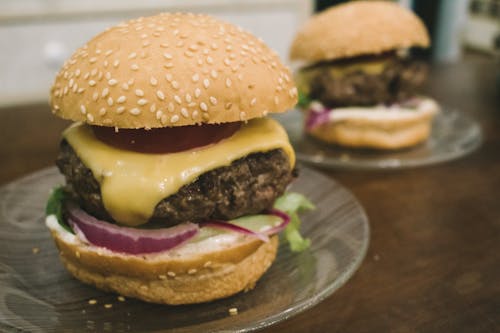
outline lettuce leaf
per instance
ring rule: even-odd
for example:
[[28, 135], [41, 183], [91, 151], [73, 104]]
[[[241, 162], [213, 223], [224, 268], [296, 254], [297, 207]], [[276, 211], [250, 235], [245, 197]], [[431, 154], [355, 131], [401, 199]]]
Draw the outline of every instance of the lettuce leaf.
[[298, 100], [297, 104], [298, 106], [303, 108], [307, 108], [312, 101], [306, 94], [299, 90], [298, 95]]
[[74, 233], [72, 229], [64, 222], [62, 214], [63, 210], [63, 204], [66, 199], [66, 194], [62, 186], [53, 189], [50, 195], [46, 205], [45, 212], [46, 215], [55, 215], [57, 219], [59, 224], [66, 230], [71, 233]]
[[300, 233], [300, 226], [301, 222], [298, 213], [309, 210], [315, 209], [315, 207], [306, 197], [301, 194], [293, 192], [287, 192], [276, 200], [273, 208], [286, 212], [291, 218], [289, 225], [285, 228], [284, 235], [288, 242], [292, 252], [302, 252], [310, 246], [310, 239], [304, 238]]

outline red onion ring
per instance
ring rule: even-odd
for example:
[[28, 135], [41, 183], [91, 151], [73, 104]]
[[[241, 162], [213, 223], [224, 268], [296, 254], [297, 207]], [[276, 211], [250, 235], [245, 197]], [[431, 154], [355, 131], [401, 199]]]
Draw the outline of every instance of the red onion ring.
[[145, 230], [119, 226], [103, 221], [99, 220], [76, 207], [70, 206], [68, 209], [68, 222], [82, 240], [99, 247], [103, 247], [116, 252], [131, 254], [142, 254], [159, 252], [171, 249], [180, 245], [193, 237], [198, 233], [199, 229], [198, 225], [188, 222], [173, 227], [151, 230]]

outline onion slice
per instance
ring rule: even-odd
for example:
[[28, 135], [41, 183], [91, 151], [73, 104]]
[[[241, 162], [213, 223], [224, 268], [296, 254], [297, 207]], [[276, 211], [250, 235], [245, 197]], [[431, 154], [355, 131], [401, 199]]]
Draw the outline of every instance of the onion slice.
[[269, 236], [276, 234], [281, 231], [289, 224], [290, 220], [289, 215], [282, 211], [275, 209], [271, 209], [268, 214], [276, 216], [282, 219], [282, 222], [278, 225], [268, 229], [263, 232], [257, 232], [229, 222], [217, 220], [212, 220], [201, 223], [201, 227], [212, 227], [240, 233], [246, 235], [250, 236], [255, 237], [265, 242], [269, 242]]
[[77, 234], [85, 241], [96, 246], [103, 247], [112, 251], [130, 254], [143, 254], [159, 252], [171, 249], [182, 244], [193, 237], [198, 233], [199, 229], [198, 225], [193, 223], [187, 222], [173, 227], [151, 230], [145, 230], [119, 226], [103, 221], [99, 220], [80, 209], [70, 205], [67, 210], [68, 214], [68, 221]]
[[282, 219], [282, 222], [278, 225], [274, 227], [267, 230], [266, 231], [267, 235], [272, 235], [280, 232], [285, 229], [288, 224], [289, 224], [291, 220], [289, 215], [286, 213], [280, 210], [276, 209], [272, 209], [268, 212], [271, 216], [272, 215], [276, 216]]

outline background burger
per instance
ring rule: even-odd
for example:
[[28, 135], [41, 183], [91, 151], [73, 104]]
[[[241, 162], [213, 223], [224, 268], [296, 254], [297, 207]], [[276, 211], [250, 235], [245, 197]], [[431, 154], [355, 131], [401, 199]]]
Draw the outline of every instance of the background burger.
[[290, 59], [301, 61], [302, 65], [296, 76], [301, 106], [305, 111], [305, 131], [313, 137], [326, 142], [352, 147], [365, 147], [383, 149], [393, 149], [411, 146], [423, 141], [429, 136], [433, 117], [439, 108], [436, 102], [418, 94], [418, 89], [426, 78], [426, 66], [422, 63], [411, 59], [407, 52], [410, 47], [428, 47], [429, 37], [421, 20], [410, 11], [394, 3], [383, 1], [354, 1], [333, 7], [311, 18], [297, 34], [291, 47]]
[[295, 157], [285, 131], [277, 122], [265, 117], [268, 113], [284, 111], [296, 103], [297, 91], [290, 77], [290, 72], [261, 40], [235, 26], [204, 15], [182, 14], [162, 14], [130, 21], [109, 29], [95, 37], [75, 52], [58, 73], [51, 91], [51, 105], [54, 115], [75, 121], [63, 134], [57, 165], [66, 179], [66, 186], [53, 191], [47, 206], [47, 224], [58, 247], [63, 264], [77, 279], [103, 289], [153, 302], [175, 304], [204, 302], [227, 296], [252, 287], [275, 259], [278, 241], [277, 233], [286, 227], [288, 238], [295, 239], [295, 250], [308, 246], [298, 233], [298, 223], [290, 223], [289, 214], [311, 205], [298, 194], [282, 194], [294, 177]]

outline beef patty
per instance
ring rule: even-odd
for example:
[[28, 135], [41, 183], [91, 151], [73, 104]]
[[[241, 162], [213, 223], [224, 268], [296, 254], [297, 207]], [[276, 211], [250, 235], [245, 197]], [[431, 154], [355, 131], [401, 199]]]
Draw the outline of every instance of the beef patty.
[[[386, 60], [382, 71], [377, 74], [372, 74], [366, 73], [361, 70], [355, 70], [344, 75], [340, 76], [331, 75], [328, 70], [320, 71], [315, 71], [317, 74], [310, 78], [310, 98], [318, 100], [328, 107], [355, 106], [372, 106], [378, 104], [388, 104], [404, 100], [414, 96], [419, 88], [425, 80], [427, 76], [427, 67], [425, 63], [408, 59], [403, 59], [395, 57]], [[318, 66], [335, 66], [335, 63], [331, 64], [322, 64]]]
[[[231, 165], [218, 168], [204, 173], [193, 182], [184, 186], [176, 193], [160, 201], [155, 208], [152, 219], [156, 221], [160, 220], [167, 225], [172, 225], [187, 221], [196, 222], [211, 219], [221, 219], [226, 220], [249, 214], [256, 214], [272, 206], [276, 198], [283, 194], [287, 186], [297, 174], [296, 170], [291, 168], [288, 157], [282, 149], [277, 149], [266, 152], [254, 153], [235, 161]], [[82, 208], [97, 218], [113, 221], [103, 206], [99, 183], [94, 177], [91, 171], [84, 165], [68, 142], [63, 140], [60, 147], [60, 152], [56, 161], [57, 166], [66, 179], [66, 189]]]

